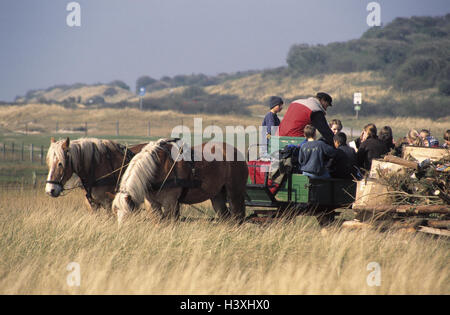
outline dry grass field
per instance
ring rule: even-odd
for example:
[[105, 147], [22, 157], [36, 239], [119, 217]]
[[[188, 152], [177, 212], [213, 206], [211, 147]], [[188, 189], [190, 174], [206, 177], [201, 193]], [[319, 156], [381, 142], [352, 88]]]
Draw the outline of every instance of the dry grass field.
[[[263, 226], [247, 223], [240, 226], [214, 222], [193, 219], [171, 224], [157, 223], [145, 212], [133, 216], [119, 231], [114, 218], [104, 213], [94, 215], [86, 212], [81, 201], [82, 192], [76, 191], [58, 199], [50, 198], [41, 190], [0, 191], [0, 294], [137, 294], [141, 293], [152, 294], [450, 294], [449, 240], [433, 238], [425, 235], [389, 232], [341, 230], [337, 227], [321, 230], [313, 220], [300, 218], [293, 222], [281, 222]], [[368, 286], [367, 279], [372, 270], [366, 270], [369, 262], [377, 262], [381, 268], [381, 286]], [[70, 262], [77, 262], [80, 267], [80, 286], [69, 286], [67, 280], [71, 272], [66, 269]], [[200, 216], [197, 212], [182, 209], [182, 216]]]
[[[105, 213], [91, 214], [85, 210], [81, 190], [76, 190], [63, 197], [53, 199], [45, 195], [43, 189], [31, 190], [22, 185], [24, 191], [0, 189], [0, 294], [135, 294], [139, 293], [156, 294], [450, 294], [449, 241], [424, 235], [398, 232], [358, 231], [343, 230], [336, 226], [322, 230], [312, 218], [300, 217], [294, 222], [280, 222], [263, 226], [247, 223], [239, 226], [209, 221], [213, 214], [208, 204], [201, 204], [206, 216], [186, 206], [181, 213], [189, 218], [179, 223], [158, 223], [147, 213], [143, 212], [132, 217], [119, 231], [114, 217]], [[88, 123], [90, 137], [114, 137], [117, 119], [120, 123], [121, 135], [135, 136], [140, 143], [147, 136], [147, 122], [151, 121], [152, 136], [169, 136], [173, 127], [182, 123], [192, 128], [193, 117], [202, 117], [204, 127], [213, 123], [223, 127], [227, 125], [259, 126], [266, 108], [259, 105], [251, 106], [253, 116], [186, 115], [171, 111], [141, 112], [135, 109], [67, 109], [54, 105], [35, 104], [22, 106], [4, 106], [0, 112], [0, 142], [36, 140], [46, 144], [51, 136], [70, 135], [70, 130]], [[327, 117], [340, 118], [346, 127], [358, 130], [368, 122], [374, 122], [378, 126], [391, 125], [397, 136], [404, 135], [409, 128], [429, 128], [441, 139], [443, 131], [448, 128], [448, 117], [438, 121], [429, 119], [378, 117]], [[81, 286], [70, 287], [66, 281], [70, 273], [66, 268], [70, 262], [80, 263]], [[381, 268], [381, 286], [369, 286], [366, 279], [372, 271], [367, 269], [370, 262], [377, 262]], [[22, 163], [7, 162], [0, 170], [8, 170], [8, 178], [19, 173]], [[24, 123], [28, 123], [29, 135], [24, 135]], [[60, 129], [59, 133], [55, 132], [56, 121]], [[74, 133], [72, 138], [84, 136]]]

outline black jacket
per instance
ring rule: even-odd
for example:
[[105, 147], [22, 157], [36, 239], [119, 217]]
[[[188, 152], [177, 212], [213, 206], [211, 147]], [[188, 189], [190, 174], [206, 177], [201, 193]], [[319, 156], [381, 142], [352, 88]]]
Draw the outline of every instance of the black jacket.
[[343, 146], [338, 147], [336, 156], [332, 159], [330, 161], [328, 165], [330, 175], [335, 178], [340, 178], [349, 179], [356, 178], [358, 173], [356, 155], [354, 149], [346, 145], [341, 145]]
[[373, 159], [379, 158], [389, 152], [389, 150], [386, 146], [384, 142], [375, 137], [373, 138], [369, 138], [363, 142], [361, 144], [358, 150], [357, 154], [357, 158], [358, 166], [363, 170], [371, 171], [370, 170]]

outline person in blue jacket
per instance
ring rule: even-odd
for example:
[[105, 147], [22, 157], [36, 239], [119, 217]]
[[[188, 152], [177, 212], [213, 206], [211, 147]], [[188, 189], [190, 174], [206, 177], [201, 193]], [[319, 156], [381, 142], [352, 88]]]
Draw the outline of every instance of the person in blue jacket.
[[299, 159], [300, 169], [304, 175], [306, 175], [312, 178], [331, 178], [330, 174], [326, 166], [329, 160], [336, 157], [337, 151], [335, 148], [329, 145], [324, 140], [316, 140], [316, 128], [311, 125], [306, 125], [304, 129], [304, 134], [308, 141], [302, 145], [299, 152]]

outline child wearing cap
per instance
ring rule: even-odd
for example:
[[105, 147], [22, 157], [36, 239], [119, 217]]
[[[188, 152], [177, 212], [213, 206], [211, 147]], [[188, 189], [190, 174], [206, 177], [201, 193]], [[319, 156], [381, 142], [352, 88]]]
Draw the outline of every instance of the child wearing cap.
[[280, 121], [277, 115], [277, 113], [281, 112], [284, 103], [281, 97], [276, 96], [272, 96], [270, 99], [269, 104], [270, 110], [263, 119], [262, 126], [266, 128], [264, 128], [265, 135], [264, 135], [268, 142], [272, 134], [272, 127], [276, 127], [280, 125]]

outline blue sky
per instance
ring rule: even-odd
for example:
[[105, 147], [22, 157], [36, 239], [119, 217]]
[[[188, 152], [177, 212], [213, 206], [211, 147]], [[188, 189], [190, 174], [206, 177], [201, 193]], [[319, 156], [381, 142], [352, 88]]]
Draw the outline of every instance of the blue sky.
[[[66, 23], [68, 0], [1, 0], [0, 5], [0, 100], [9, 101], [31, 89], [45, 88], [57, 84], [109, 82], [116, 79], [124, 80], [133, 90], [136, 79], [143, 74], [158, 78], [165, 75], [200, 73], [213, 75], [217, 73], [269, 68], [284, 65], [290, 47], [296, 43], [321, 44], [358, 38], [368, 29], [366, 5], [372, 1], [358, 0], [174, 0], [78, 0], [81, 7], [81, 27], [69, 27]], [[450, 12], [450, 1], [446, 0], [387, 0], [378, 2], [381, 6], [381, 20], [384, 25], [397, 17], [405, 17], [429, 15], [433, 16], [444, 15]]]

